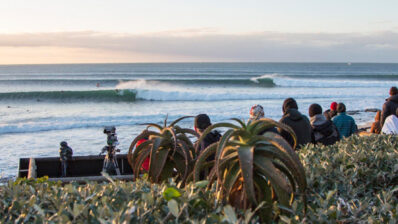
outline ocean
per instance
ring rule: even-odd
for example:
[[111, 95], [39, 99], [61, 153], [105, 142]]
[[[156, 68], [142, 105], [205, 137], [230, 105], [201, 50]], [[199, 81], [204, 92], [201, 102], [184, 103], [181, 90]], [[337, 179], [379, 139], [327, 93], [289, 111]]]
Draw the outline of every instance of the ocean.
[[[0, 163], [0, 177], [16, 177], [20, 157], [35, 157], [58, 156], [59, 143], [65, 140], [74, 149], [74, 155], [97, 155], [106, 143], [106, 137], [103, 133], [104, 126], [115, 125], [122, 152], [126, 153], [132, 140], [144, 129], [147, 122], [161, 123], [168, 115], [168, 121], [183, 116], [204, 113], [208, 114], [213, 122], [225, 121], [234, 117], [248, 120], [250, 107], [255, 104], [261, 104], [264, 108], [266, 117], [278, 120], [282, 117], [282, 103], [285, 98], [292, 97], [297, 100], [300, 111], [308, 116], [308, 106], [313, 103], [318, 103], [326, 110], [332, 101], [345, 102], [348, 111], [359, 111], [353, 116], [358, 124], [365, 124], [373, 120], [374, 113], [364, 111], [371, 108], [381, 108], [391, 86], [398, 86], [398, 64], [340, 63], [143, 63], [139, 64], [79, 64], [57, 65], [0, 65], [0, 146], [1, 150]], [[180, 123], [185, 127], [193, 128], [193, 119], [186, 119]]]

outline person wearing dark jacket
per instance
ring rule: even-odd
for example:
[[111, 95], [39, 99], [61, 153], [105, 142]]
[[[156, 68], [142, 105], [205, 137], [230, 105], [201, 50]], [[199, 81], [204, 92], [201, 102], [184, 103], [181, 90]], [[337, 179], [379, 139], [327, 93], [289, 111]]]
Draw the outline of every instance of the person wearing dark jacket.
[[395, 114], [395, 112], [398, 107], [398, 91], [397, 87], [393, 86], [395, 87], [391, 87], [389, 92], [390, 96], [390, 97], [386, 99], [386, 101], [383, 105], [380, 122], [381, 122], [381, 127], [382, 127], [384, 123], [386, 118], [391, 115]]
[[62, 173], [61, 175], [62, 177], [66, 177], [67, 173], [67, 170], [68, 160], [70, 160], [72, 159], [73, 151], [68, 145], [67, 142], [63, 141], [60, 143], [60, 147], [61, 146], [59, 150], [61, 165], [61, 169]]
[[338, 141], [339, 139], [339, 133], [332, 121], [326, 119], [324, 115], [322, 113], [322, 107], [318, 104], [314, 104], [310, 105], [309, 110], [310, 121], [313, 133], [313, 144], [320, 143], [324, 145], [331, 145]]
[[[312, 131], [310, 123], [307, 117], [303, 115], [298, 111], [298, 107], [296, 101], [292, 98], [288, 98], [284, 101], [282, 109], [283, 111], [283, 116], [279, 122], [283, 123], [291, 127], [296, 135], [297, 139], [297, 146], [299, 147], [308, 143], [312, 141]], [[283, 130], [278, 129], [282, 137], [293, 147], [294, 143], [293, 139], [289, 133]]]
[[[196, 116], [194, 122], [194, 128], [196, 132], [200, 135], [202, 135], [202, 134], [206, 128], [210, 126], [211, 124], [210, 118], [205, 114], [200, 114]], [[219, 141], [221, 137], [221, 134], [217, 131], [214, 130], [205, 136], [199, 147], [199, 153], [205, 149], [211, 144]]]

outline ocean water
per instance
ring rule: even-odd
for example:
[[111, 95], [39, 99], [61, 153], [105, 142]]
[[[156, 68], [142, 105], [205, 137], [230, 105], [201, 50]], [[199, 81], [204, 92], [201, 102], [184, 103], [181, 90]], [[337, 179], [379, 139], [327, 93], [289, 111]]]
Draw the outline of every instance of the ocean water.
[[[58, 156], [59, 142], [66, 140], [73, 149], [75, 155], [83, 155], [98, 154], [107, 141], [102, 131], [104, 126], [115, 125], [120, 143], [119, 147], [125, 154], [131, 142], [145, 127], [143, 123], [150, 122], [161, 123], [167, 115], [170, 121], [182, 116], [207, 113], [214, 122], [225, 121], [233, 117], [248, 119], [251, 105], [260, 104], [265, 108], [265, 116], [277, 120], [282, 116], [281, 106], [285, 98], [292, 97], [297, 100], [301, 112], [308, 115], [308, 106], [313, 103], [319, 103], [326, 110], [332, 101], [344, 102], [349, 110], [361, 111], [353, 116], [359, 124], [365, 124], [373, 119], [374, 113], [362, 112], [370, 108], [381, 108], [391, 86], [398, 86], [398, 64], [292, 63], [145, 63], [141, 64], [82, 64], [60, 65], [0, 65], [0, 147], [2, 153], [0, 157], [0, 176], [12, 177], [17, 174], [19, 157], [35, 157]], [[193, 119], [187, 119], [181, 122], [182, 126], [193, 127]]]

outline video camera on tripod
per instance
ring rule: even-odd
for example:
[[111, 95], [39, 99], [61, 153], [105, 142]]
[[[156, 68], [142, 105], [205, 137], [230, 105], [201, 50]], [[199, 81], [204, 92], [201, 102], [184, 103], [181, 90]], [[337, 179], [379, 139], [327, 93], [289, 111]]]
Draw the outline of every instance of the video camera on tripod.
[[104, 134], [107, 134], [107, 145], [103, 147], [101, 152], [99, 155], [103, 154], [103, 153], [107, 152], [107, 153], [104, 160], [103, 171], [104, 171], [110, 174], [114, 173], [116, 171], [116, 175], [120, 175], [120, 172], [116, 156], [116, 152], [120, 152], [120, 149], [116, 149], [116, 146], [119, 144], [116, 133], [116, 128], [113, 126], [106, 126], [104, 129]]

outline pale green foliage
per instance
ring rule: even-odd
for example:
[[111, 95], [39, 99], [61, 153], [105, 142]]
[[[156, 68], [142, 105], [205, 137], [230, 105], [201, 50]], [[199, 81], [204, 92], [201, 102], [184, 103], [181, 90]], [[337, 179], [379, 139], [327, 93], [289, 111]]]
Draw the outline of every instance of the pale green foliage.
[[[301, 160], [305, 166], [308, 183], [309, 194], [308, 195], [308, 211], [305, 219], [303, 219], [303, 215], [299, 209], [295, 210], [296, 214], [300, 216], [302, 221], [316, 223], [334, 223], [338, 222], [345, 223], [398, 223], [398, 172], [397, 168], [398, 160], [398, 136], [375, 135], [363, 137], [354, 136], [343, 140], [331, 146], [311, 145], [302, 148], [299, 153]], [[295, 203], [293, 207], [299, 206], [299, 203]]]
[[[152, 184], [145, 180], [138, 180], [134, 182], [125, 182], [117, 181], [113, 183], [89, 183], [85, 185], [79, 185], [75, 183], [63, 185], [59, 183], [47, 182], [20, 181], [16, 183], [10, 181], [6, 186], [0, 186], [0, 223], [65, 223], [69, 222], [78, 223], [204, 223], [226, 223], [231, 213], [241, 216], [242, 212], [231, 208], [227, 208], [228, 214], [221, 204], [215, 203], [214, 194], [214, 189], [206, 190], [202, 186], [198, 186], [192, 183], [186, 186], [184, 190], [179, 190], [179, 194], [175, 192], [176, 187], [174, 182], [160, 185]], [[171, 194], [173, 199], [166, 200], [164, 194]], [[243, 218], [239, 218], [239, 222], [244, 222]], [[245, 213], [251, 215], [250, 210]]]

